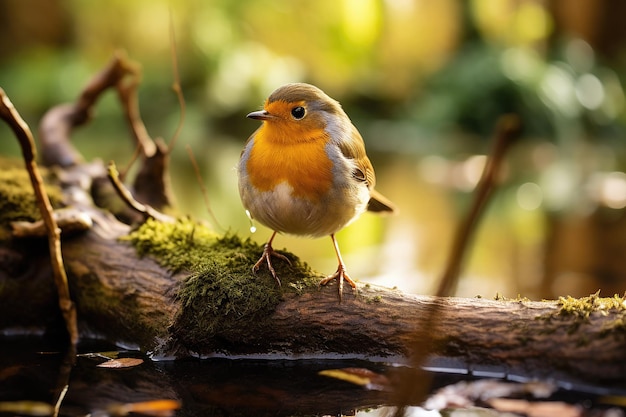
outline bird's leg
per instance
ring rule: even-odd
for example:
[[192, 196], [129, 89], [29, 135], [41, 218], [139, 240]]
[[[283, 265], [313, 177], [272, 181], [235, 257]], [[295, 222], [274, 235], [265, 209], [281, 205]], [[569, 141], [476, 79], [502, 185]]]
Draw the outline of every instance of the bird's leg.
[[277, 232], [275, 230], [264, 247], [263, 253], [260, 259], [256, 262], [252, 268], [253, 273], [255, 273], [259, 270], [264, 260], [267, 265], [270, 272], [276, 281], [279, 287], [281, 287], [281, 281], [277, 276], [275, 270], [272, 265], [271, 258], [272, 256], [276, 257], [285, 261], [291, 266], [291, 261], [285, 256], [275, 251], [272, 246], [272, 242]]
[[342, 259], [339, 249], [338, 244], [333, 233], [330, 236], [334, 247], [338, 262], [338, 267], [335, 273], [320, 281], [319, 285], [323, 286], [327, 284], [331, 281], [337, 279], [338, 283], [338, 289], [339, 301], [342, 302], [343, 288], [343, 284], [344, 280], [348, 282], [352, 288], [356, 290], [357, 287], [355, 282], [350, 278], [346, 271], [345, 265]]

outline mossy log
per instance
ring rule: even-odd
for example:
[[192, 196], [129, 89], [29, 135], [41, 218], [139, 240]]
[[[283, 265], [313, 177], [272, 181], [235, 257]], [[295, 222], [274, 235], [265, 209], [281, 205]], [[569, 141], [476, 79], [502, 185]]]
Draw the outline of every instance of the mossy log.
[[[433, 303], [439, 306], [436, 332], [428, 336], [435, 357], [454, 359], [473, 369], [488, 367], [502, 373], [512, 372], [535, 377], [562, 375], [583, 378], [587, 381], [623, 382], [626, 368], [624, 301], [619, 297], [605, 299], [595, 295], [583, 300], [543, 301], [442, 298], [414, 295], [361, 283], [356, 294], [346, 294], [340, 304], [333, 286], [318, 289], [315, 284], [319, 278], [290, 254], [294, 266], [283, 265], [279, 271], [285, 282], [280, 290], [271, 276], [264, 271], [254, 276], [248, 267], [263, 248], [233, 236], [217, 237], [200, 225], [188, 220], [180, 220], [172, 224], [150, 221], [129, 236], [130, 229], [119, 225], [108, 227], [106, 222], [117, 222], [102, 215], [91, 230], [63, 239], [63, 255], [84, 336], [98, 334], [111, 341], [132, 345], [160, 357], [181, 358], [191, 356], [242, 356], [288, 358], [332, 357], [407, 360], [423, 325], [422, 318]], [[20, 240], [10, 248], [5, 247], [0, 262], [0, 324], [3, 330], [15, 327], [55, 326], [54, 298], [44, 245], [35, 240], [26, 245]], [[207, 262], [199, 267], [183, 267], [200, 253], [205, 253]], [[148, 246], [149, 236], [170, 246]], [[175, 258], [164, 259], [169, 247]]]
[[[78, 208], [93, 220], [92, 228], [62, 237], [63, 256], [83, 338], [97, 335], [119, 344], [134, 346], [157, 357], [171, 358], [224, 356], [231, 357], [308, 358], [354, 358], [407, 361], [423, 343], [416, 343], [417, 338], [427, 339], [434, 359], [445, 359], [457, 366], [503, 375], [511, 373], [527, 376], [577, 378], [586, 381], [621, 383], [626, 382], [626, 303], [622, 297], [602, 298], [595, 294], [582, 300], [562, 299], [557, 301], [499, 300], [431, 297], [408, 294], [359, 282], [358, 293], [346, 293], [340, 304], [334, 284], [319, 289], [317, 283], [322, 278], [290, 253], [283, 252], [292, 263], [274, 262], [283, 283], [281, 289], [264, 268], [255, 276], [250, 269], [263, 247], [235, 236], [219, 236], [202, 224], [186, 218], [170, 221], [147, 220], [135, 229], [117, 220], [107, 209], [96, 206], [91, 198], [95, 187], [104, 185], [105, 168], [96, 163], [65, 168], [58, 176], [65, 203]], [[45, 238], [6, 238], [0, 239], [0, 331], [7, 333], [17, 329], [64, 331], [58, 308]], [[438, 309], [435, 331], [424, 336], [424, 319], [434, 304]], [[10, 193], [27, 192], [28, 187], [11, 187]]]

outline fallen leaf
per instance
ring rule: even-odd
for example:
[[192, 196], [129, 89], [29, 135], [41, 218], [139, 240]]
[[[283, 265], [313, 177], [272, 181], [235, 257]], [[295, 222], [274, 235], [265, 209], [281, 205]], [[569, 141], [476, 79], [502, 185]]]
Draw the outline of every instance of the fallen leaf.
[[92, 352], [81, 354], [76, 355], [80, 357], [93, 358], [116, 359], [119, 355], [120, 351], [106, 351], [102, 352]]
[[106, 368], [113, 368], [117, 369], [134, 367], [139, 365], [143, 363], [143, 360], [138, 358], [121, 358], [117, 359], [112, 359], [97, 365], [97, 367]]
[[343, 368], [339, 369], [332, 369], [320, 371], [319, 375], [327, 376], [333, 378], [349, 382], [363, 387], [369, 390], [385, 390], [390, 388], [391, 384], [387, 377], [384, 375], [377, 373], [365, 368]]
[[121, 404], [112, 405], [108, 409], [108, 411], [111, 415], [120, 417], [125, 416], [131, 413], [141, 414], [156, 417], [169, 417], [174, 415], [174, 411], [181, 407], [181, 403], [176, 400], [163, 399], [161, 400], [155, 400], [142, 402]]

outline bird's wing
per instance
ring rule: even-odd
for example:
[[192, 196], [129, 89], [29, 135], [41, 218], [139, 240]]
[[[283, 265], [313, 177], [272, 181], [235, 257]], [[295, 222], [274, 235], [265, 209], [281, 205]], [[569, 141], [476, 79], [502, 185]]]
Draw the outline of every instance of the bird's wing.
[[346, 157], [354, 160], [356, 164], [356, 168], [353, 173], [353, 177], [367, 184], [370, 194], [370, 199], [367, 206], [367, 211], [378, 212], [390, 212], [392, 213], [397, 211], [393, 203], [374, 189], [375, 181], [375, 175], [373, 167], [369, 159], [366, 154], [364, 142], [358, 130], [353, 125], [352, 134], [353, 140], [349, 141], [344, 141], [339, 144], [342, 154]]
[[356, 167], [355, 171], [353, 173], [353, 177], [358, 180], [366, 182], [367, 185], [370, 190], [375, 186], [375, 175], [373, 167], [369, 159], [366, 154], [364, 142], [356, 127], [352, 126], [352, 140], [348, 141], [343, 141], [339, 143], [339, 147], [343, 155], [347, 158], [354, 160]]

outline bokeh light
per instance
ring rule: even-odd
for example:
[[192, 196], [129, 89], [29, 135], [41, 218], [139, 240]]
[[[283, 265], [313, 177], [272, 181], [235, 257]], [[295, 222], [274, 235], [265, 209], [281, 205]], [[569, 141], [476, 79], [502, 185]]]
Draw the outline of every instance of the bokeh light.
[[[313, 82], [342, 103], [363, 137], [377, 174], [377, 188], [401, 206], [399, 216], [382, 219], [367, 215], [338, 235], [346, 258], [354, 260], [354, 275], [416, 291], [428, 291], [444, 268], [454, 229], [461, 221], [483, 170], [496, 122], [504, 113], [515, 113], [523, 120], [524, 133], [505, 160], [505, 171], [474, 239], [459, 295], [488, 294], [494, 290], [514, 296], [520, 291], [533, 298], [557, 296], [572, 268], [576, 269], [576, 285], [583, 294], [590, 287], [623, 288], [623, 272], [595, 283], [593, 262], [573, 268], [557, 242], [568, 242], [567, 251], [580, 251], [599, 264], [604, 261], [581, 239], [567, 238], [573, 230], [591, 230], [600, 242], [611, 227], [599, 227], [623, 217], [626, 170], [624, 64], [620, 51], [626, 36], [613, 22], [604, 2], [587, 2], [584, 13], [569, 3], [522, 0], [421, 1], [417, 0], [321, 0], [317, 2], [201, 0], [152, 0], [95, 2], [31, 0], [0, 3], [0, 83], [33, 129], [46, 110], [57, 103], [74, 100], [90, 77], [99, 71], [117, 49], [123, 49], [143, 67], [140, 94], [141, 113], [152, 136], [170, 137], [178, 122], [179, 109], [173, 92], [170, 21], [175, 31], [176, 49], [187, 113], [180, 142], [190, 146], [199, 160], [217, 218], [227, 229], [263, 242], [269, 233], [260, 226], [253, 235], [239, 199], [234, 168], [244, 142], [259, 125], [244, 115], [259, 108], [268, 94], [281, 84], [297, 81]], [[74, 142], [87, 159], [115, 160], [123, 167], [133, 152], [124, 116], [114, 93], [103, 96], [92, 124], [76, 131]], [[172, 152], [172, 181], [182, 213], [208, 217], [183, 147]], [[281, 236], [277, 242], [323, 271], [333, 267], [334, 255], [327, 242]], [[9, 139], [0, 142], [2, 154], [18, 155], [17, 146]]]

